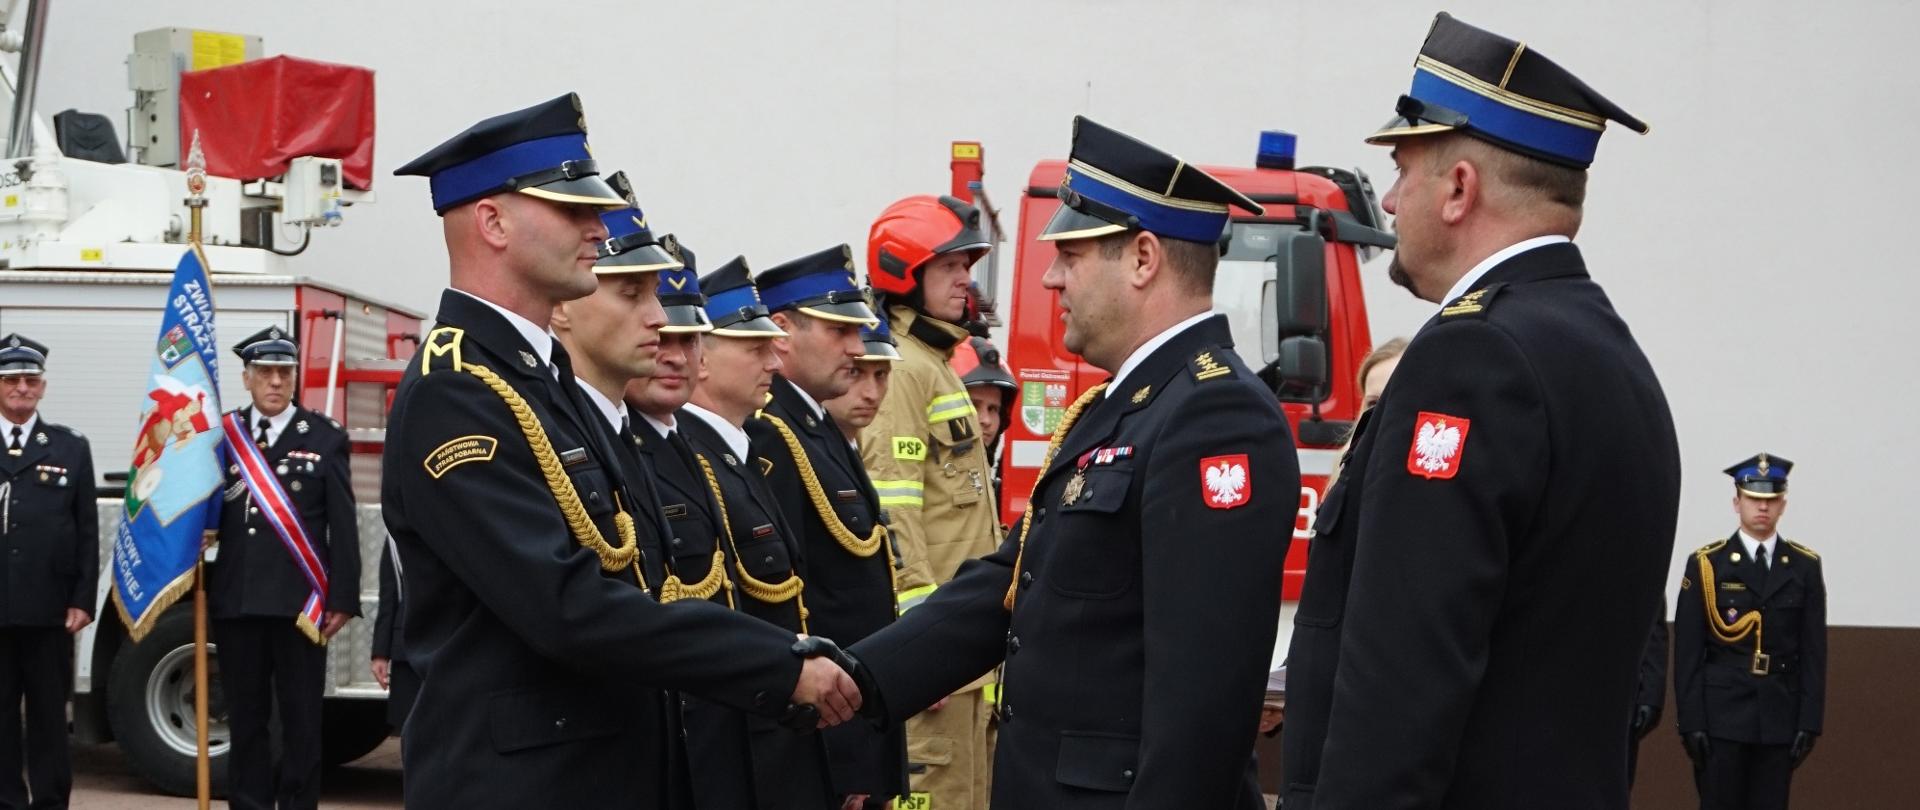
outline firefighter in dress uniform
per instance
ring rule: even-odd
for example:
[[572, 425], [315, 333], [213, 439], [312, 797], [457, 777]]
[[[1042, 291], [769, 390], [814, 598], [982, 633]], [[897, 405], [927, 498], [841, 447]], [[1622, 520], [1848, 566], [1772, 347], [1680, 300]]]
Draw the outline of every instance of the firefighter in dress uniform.
[[[697, 513], [704, 532], [717, 533], [734, 603], [740, 611], [796, 633], [810, 632], [804, 582], [795, 570], [800, 538], [782, 516], [751, 452], [744, 426], [763, 403], [778, 364], [769, 340], [785, 334], [766, 317], [743, 259], [735, 258], [704, 278], [663, 276], [683, 283], [668, 296], [670, 316], [711, 323], [710, 332], [665, 336], [660, 371], [637, 397], [653, 428], [668, 428], [664, 441], [685, 459], [688, 480], [664, 488], [685, 493], [690, 524]], [[689, 733], [703, 806], [803, 810], [839, 807], [831, 789], [824, 738], [818, 732], [793, 730], [707, 705], [689, 705]], [[684, 340], [685, 352], [669, 365], [669, 343]], [[692, 253], [681, 244], [679, 256], [692, 267]], [[689, 308], [676, 317], [675, 307]]]
[[991, 805], [996, 808], [1264, 808], [1251, 756], [1279, 603], [1279, 585], [1300, 485], [1291, 434], [1276, 399], [1234, 352], [1226, 318], [1210, 311], [1213, 280], [1232, 207], [1259, 214], [1261, 207], [1192, 164], [1092, 121], [1078, 117], [1058, 210], [1041, 235], [1059, 250], [1042, 283], [1059, 294], [1067, 348], [1115, 377], [1089, 389], [1066, 411], [1020, 524], [992, 555], [962, 564], [957, 575], [897, 623], [852, 647], [871, 716], [898, 723], [1004, 664]]
[[[783, 367], [773, 380], [768, 402], [748, 428], [756, 458], [766, 459], [766, 477], [788, 521], [802, 536], [800, 570], [805, 578], [812, 631], [848, 644], [891, 623], [896, 615], [893, 575], [900, 551], [884, 522], [878, 495], [859, 457], [835, 422], [819, 403], [843, 395], [854, 380], [856, 360], [866, 352], [859, 328], [877, 323], [865, 292], [855, 282], [851, 248], [840, 245], [781, 264], [759, 274], [755, 283], [772, 320], [788, 335], [772, 340]], [[905, 737], [902, 729], [854, 723], [828, 730], [826, 737], [836, 793], [853, 804], [878, 807], [907, 791]]]
[[[867, 248], [867, 279], [872, 288], [884, 295], [883, 315], [898, 341], [900, 361], [892, 372], [891, 391], [871, 426], [863, 432], [862, 454], [908, 564], [895, 578], [902, 612], [913, 609], [953, 576], [962, 562], [992, 553], [999, 541], [985, 441], [967, 389], [948, 364], [956, 350], [968, 341], [971, 268], [992, 247], [982, 228], [982, 213], [974, 206], [950, 196], [915, 195], [890, 204], [871, 225]], [[907, 720], [912, 802], [942, 807], [979, 808], [986, 807], [988, 707], [983, 695], [992, 678], [985, 676], [959, 690], [938, 708]]]
[[428, 177], [450, 257], [451, 287], [442, 297], [436, 325], [403, 378], [390, 415], [382, 488], [383, 513], [405, 571], [407, 653], [424, 680], [404, 733], [408, 807], [542, 806], [588, 808], [685, 807], [688, 798], [674, 789], [686, 765], [670, 690], [678, 689], [767, 716], [803, 716], [788, 706], [815, 706], [823, 724], [845, 719], [860, 698], [838, 665], [811, 654], [821, 645], [796, 645], [795, 634], [695, 599], [664, 606], [653, 598], [641, 539], [655, 531], [588, 395], [575, 384], [571, 358], [547, 330], [555, 305], [596, 291], [595, 263], [617, 249], [599, 212], [629, 204], [601, 179], [588, 147], [582, 104], [570, 95], [482, 121], [397, 171]]
[[1395, 117], [1369, 141], [1390, 146], [1400, 175], [1384, 200], [1400, 239], [1388, 277], [1441, 309], [1415, 335], [1377, 403], [1360, 417], [1342, 471], [1318, 509], [1288, 660], [1283, 799], [1288, 810], [1383, 808], [1624, 808], [1627, 802], [1625, 721], [1631, 713], [1635, 674], [1664, 582], [1678, 509], [1679, 457], [1670, 411], [1652, 367], [1571, 242], [1580, 225], [1588, 167], [1609, 119], [1643, 132], [1644, 125], [1532, 47], [1441, 15], [1435, 18]]
[[44, 420], [37, 407], [46, 390], [47, 346], [16, 333], [0, 338], [0, 468], [0, 807], [66, 808], [72, 781], [66, 710], [74, 660], [72, 636], [93, 621], [98, 564], [97, 504], [89, 441], [77, 431]]
[[[245, 365], [243, 379], [252, 402], [236, 412], [252, 447], [222, 447], [227, 465], [218, 539], [206, 568], [208, 609], [232, 736], [227, 768], [229, 805], [236, 808], [312, 808], [318, 805], [322, 763], [321, 718], [326, 682], [326, 644], [360, 609], [360, 556], [356, 506], [350, 483], [350, 448], [346, 433], [331, 417], [294, 405], [299, 346], [285, 330], [273, 325], [241, 341], [233, 350]], [[324, 565], [326, 593], [316, 595], [296, 549], [305, 544]], [[243, 474], [246, 457], [261, 459], [279, 484], [278, 491]], [[268, 720], [278, 715], [281, 731], [278, 769]], [[281, 506], [290, 507], [298, 525], [280, 524], [273, 515]], [[321, 621], [315, 623], [308, 604], [318, 597]]]
[[1826, 593], [1820, 555], [1779, 535], [1776, 524], [1786, 508], [1787, 481], [1793, 462], [1763, 452], [1724, 470], [1736, 482], [1733, 504], [1741, 525], [1731, 536], [1700, 548], [1686, 558], [1674, 622], [1674, 679], [1680, 736], [1694, 767], [1703, 810], [1777, 810], [1787, 808], [1792, 774], [1811, 752], [1823, 726], [1827, 650]]

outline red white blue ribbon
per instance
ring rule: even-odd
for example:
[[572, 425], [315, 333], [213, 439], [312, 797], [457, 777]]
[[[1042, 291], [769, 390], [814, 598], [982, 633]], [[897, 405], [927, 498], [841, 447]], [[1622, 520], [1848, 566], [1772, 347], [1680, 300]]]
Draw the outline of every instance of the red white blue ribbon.
[[318, 643], [328, 585], [328, 572], [300, 520], [299, 514], [259, 448], [248, 435], [246, 425], [239, 411], [226, 413], [222, 422], [228, 445], [232, 451], [255, 504], [271, 525], [312, 589], [299, 618], [303, 630]]

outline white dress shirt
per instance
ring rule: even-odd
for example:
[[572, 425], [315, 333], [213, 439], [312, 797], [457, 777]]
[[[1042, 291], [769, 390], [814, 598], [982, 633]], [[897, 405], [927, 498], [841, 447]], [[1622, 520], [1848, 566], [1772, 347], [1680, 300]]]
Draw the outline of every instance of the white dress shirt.
[[723, 439], [738, 461], [744, 462], [751, 457], [748, 436], [742, 428], [730, 423], [720, 416], [697, 405], [689, 403], [685, 409], [688, 413], [702, 420], [714, 429]]
[[[296, 408], [290, 404], [276, 415], [265, 417], [268, 421], [267, 437], [266, 441], [269, 447], [276, 443], [286, 427], [290, 424]], [[250, 404], [249, 421], [246, 427], [248, 435], [257, 438], [259, 433], [259, 423], [263, 416], [257, 403]]]
[[669, 437], [675, 432], [675, 424], [670, 413], [667, 422], [656, 418], [648, 414], [642, 413], [641, 416], [648, 423], [663, 437]]
[[1461, 277], [1441, 300], [1443, 305], [1467, 293], [1477, 281], [1496, 266], [1517, 255], [1543, 246], [1572, 242], [1569, 237], [1562, 235], [1548, 235], [1528, 239], [1507, 247], [1487, 257]]
[[624, 402], [614, 402], [585, 381], [576, 376], [575, 381], [579, 388], [584, 391], [611, 426], [617, 431], [623, 426], [628, 414], [627, 407]]
[[1739, 536], [1750, 559], [1760, 559], [1764, 557], [1768, 560], [1768, 567], [1770, 570], [1773, 564], [1771, 558], [1772, 553], [1778, 546], [1778, 537], [1777, 533], [1765, 540], [1758, 540], [1741, 529]]
[[1179, 334], [1216, 314], [1210, 310], [1184, 320], [1153, 337], [1134, 350], [1120, 366], [1107, 390], [1112, 391], [1119, 390], [1126, 377], [1146, 359], [1153, 352]]
[[20, 446], [23, 451], [32, 438], [34, 429], [37, 423], [38, 416], [36, 412], [30, 415], [25, 423], [14, 423], [3, 415], [0, 415], [0, 448], [8, 448], [12, 446], [13, 440], [13, 428], [20, 427]]
[[554, 337], [551, 333], [522, 316], [466, 291], [453, 290], [467, 296], [485, 305], [498, 313], [509, 322], [528, 344], [541, 362], [548, 365], [557, 380], [558, 370], [552, 368], [552, 352]]

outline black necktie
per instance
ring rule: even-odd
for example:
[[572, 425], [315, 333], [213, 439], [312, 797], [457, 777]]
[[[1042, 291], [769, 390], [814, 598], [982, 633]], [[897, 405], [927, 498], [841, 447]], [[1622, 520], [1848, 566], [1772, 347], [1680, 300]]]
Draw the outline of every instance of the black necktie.
[[21, 455], [23, 452], [23, 427], [16, 425], [11, 428], [11, 438], [8, 447], [8, 451], [10, 455]]
[[268, 433], [270, 424], [270, 418], [263, 416], [259, 418], [258, 427], [258, 432], [256, 440], [257, 446], [262, 450], [266, 450], [269, 445]]
[[1763, 575], [1770, 571], [1768, 548], [1766, 544], [1757, 544], [1755, 554], [1755, 560], [1758, 564]]

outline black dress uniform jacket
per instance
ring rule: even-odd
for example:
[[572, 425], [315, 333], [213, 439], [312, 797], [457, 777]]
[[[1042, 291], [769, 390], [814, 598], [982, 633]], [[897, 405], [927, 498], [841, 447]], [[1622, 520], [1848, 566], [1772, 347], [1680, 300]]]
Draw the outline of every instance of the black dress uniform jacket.
[[[1174, 336], [1080, 416], [1039, 481], [1023, 555], [1019, 526], [994, 554], [962, 565], [955, 578], [894, 625], [852, 648], [875, 676], [887, 720], [902, 721], [1005, 661], [991, 804], [995, 808], [1265, 808], [1252, 768], [1252, 752], [1278, 615], [1281, 575], [1300, 495], [1297, 460], [1288, 427], [1274, 397], [1234, 355], [1226, 319], [1217, 315]], [[1204, 471], [1210, 460], [1245, 455], [1240, 505], [1211, 509]], [[1088, 463], [1076, 498], [1065, 497], [1084, 456], [1108, 448], [1131, 448], [1106, 463]], [[1010, 616], [1004, 604], [1019, 559], [1017, 601]]]
[[95, 615], [99, 549], [98, 510], [89, 442], [81, 433], [39, 418], [32, 433], [24, 434], [23, 455], [13, 457], [0, 448], [0, 535], [0, 570], [4, 570], [4, 588], [0, 590], [0, 626], [63, 627], [70, 607]]
[[1675, 684], [1679, 731], [1683, 734], [1702, 731], [1715, 738], [1757, 745], [1790, 745], [1797, 731], [1823, 732], [1826, 662], [1826, 590], [1819, 556], [1780, 537], [1775, 543], [1770, 572], [1762, 574], [1737, 536], [1703, 548], [1714, 572], [1714, 606], [1728, 625], [1749, 613], [1760, 612], [1768, 671], [1765, 675], [1754, 674], [1754, 640], [1751, 635], [1735, 643], [1722, 642], [1709, 629], [1702, 574], [1696, 554], [1687, 556], [1675, 616]]
[[[1570, 243], [1525, 251], [1501, 263], [1428, 322], [1412, 341], [1380, 402], [1361, 418], [1346, 465], [1319, 509], [1289, 657], [1289, 703], [1284, 735], [1287, 810], [1427, 808], [1625, 808], [1627, 723], [1637, 670], [1659, 600], [1677, 516], [1679, 459], [1670, 413], [1651, 366]], [[1450, 477], [1425, 478], [1418, 432], [1442, 415], [1463, 432], [1449, 460]]]
[[[725, 727], [732, 733], [703, 735], [697, 724], [720, 709], [709, 705], [688, 705], [689, 744], [701, 807], [750, 807], [762, 810], [814, 810], [835, 805], [828, 776], [827, 754], [822, 734], [815, 730], [794, 731], [761, 717], [731, 713]], [[727, 517], [722, 522], [710, 496], [704, 500], [683, 488], [691, 483], [675, 481], [667, 463], [661, 463], [663, 491], [686, 496], [690, 512], [696, 500], [707, 504], [699, 519], [701, 527], [731, 527], [731, 541], [722, 547], [728, 576], [737, 580], [740, 567], [760, 582], [778, 586], [796, 576], [797, 538], [781, 514], [754, 461], [735, 457], [722, 437], [699, 417], [683, 411], [676, 419], [676, 436], [662, 442], [670, 448], [675, 442], [689, 454], [687, 463], [675, 469], [691, 468], [702, 492], [710, 492], [696, 456], [705, 460], [721, 490]], [[776, 603], [762, 602], [736, 586], [734, 597], [738, 610], [795, 633], [802, 631], [799, 599]], [[747, 764], [728, 784], [717, 767], [713, 773], [704, 772], [704, 762]]]
[[[587, 513], [602, 535], [617, 543], [614, 499], [630, 504], [634, 498], [615, 483], [619, 468], [582, 395], [568, 393], [503, 316], [462, 292], [445, 293], [437, 320], [463, 333], [435, 332], [409, 367], [393, 406], [383, 477], [383, 513], [403, 560], [407, 605], [404, 644], [425, 682], [405, 730], [408, 807], [671, 807], [670, 776], [681, 766], [664, 689], [681, 688], [739, 708], [780, 715], [798, 675], [800, 661], [789, 652], [793, 634], [697, 601], [663, 607], [642, 591], [631, 568], [604, 573], [598, 557], [574, 540], [514, 415], [492, 388], [453, 362], [485, 366], [523, 398], [529, 415], [543, 427]], [[553, 357], [572, 386], [561, 346]]]
[[[805, 581], [811, 632], [847, 646], [892, 623], [897, 615], [890, 558], [886, 548], [862, 559], [842, 549], [815, 512], [785, 441], [768, 422], [757, 418], [747, 422], [752, 449], [788, 523], [800, 531], [798, 567]], [[882, 517], [877, 496], [861, 460], [828, 413], [816, 416], [793, 383], [776, 374], [765, 413], [781, 418], [797, 437], [840, 521], [857, 536], [867, 537]], [[847, 723], [825, 731], [836, 792], [895, 796], [907, 791], [904, 726], [876, 729], [863, 723]]]
[[[296, 406], [293, 415], [273, 443], [261, 453], [288, 496], [316, 552], [327, 563], [328, 587], [324, 610], [360, 615], [360, 556], [355, 504], [349, 478], [350, 448], [346, 433], [332, 419]], [[213, 618], [258, 617], [296, 617], [311, 593], [310, 586], [244, 482], [228, 448], [217, 556], [206, 566], [209, 613]], [[254, 433], [257, 418], [251, 406], [239, 410], [250, 434]]]

